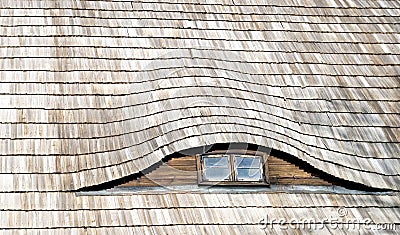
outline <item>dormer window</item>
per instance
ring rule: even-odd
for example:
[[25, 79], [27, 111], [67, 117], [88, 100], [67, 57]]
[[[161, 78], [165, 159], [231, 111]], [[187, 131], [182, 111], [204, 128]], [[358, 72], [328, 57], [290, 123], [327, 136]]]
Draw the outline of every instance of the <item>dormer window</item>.
[[230, 151], [217, 151], [197, 156], [198, 178], [198, 183], [201, 185], [212, 185], [216, 184], [221, 185], [258, 185], [256, 184], [264, 185], [268, 184], [267, 163], [267, 154], [253, 151], [228, 150]]

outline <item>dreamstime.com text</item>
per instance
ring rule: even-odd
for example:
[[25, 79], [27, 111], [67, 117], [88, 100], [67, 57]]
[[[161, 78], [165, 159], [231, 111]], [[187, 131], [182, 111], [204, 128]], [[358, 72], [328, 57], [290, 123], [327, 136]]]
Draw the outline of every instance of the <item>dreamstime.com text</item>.
[[293, 229], [298, 229], [321, 230], [327, 228], [333, 230], [337, 229], [352, 230], [358, 230], [362, 229], [369, 230], [396, 230], [396, 224], [375, 223], [369, 218], [349, 218], [346, 208], [340, 208], [336, 211], [338, 216], [332, 216], [325, 218], [320, 219], [306, 218], [273, 218], [267, 215], [259, 220], [260, 229], [266, 230], [267, 229], [273, 229], [275, 228], [284, 230]]

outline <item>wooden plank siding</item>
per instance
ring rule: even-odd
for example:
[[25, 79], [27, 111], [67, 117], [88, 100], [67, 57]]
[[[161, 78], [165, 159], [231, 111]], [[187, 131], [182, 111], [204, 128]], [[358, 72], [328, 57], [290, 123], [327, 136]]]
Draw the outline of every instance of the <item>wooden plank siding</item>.
[[159, 167], [149, 173], [127, 183], [120, 185], [121, 187], [136, 186], [156, 186], [163, 185], [167, 186], [180, 185], [193, 185], [197, 184], [197, 177], [196, 156], [186, 156], [184, 157], [173, 158], [166, 162], [161, 164]]
[[[198, 183], [197, 179], [196, 156], [185, 156], [181, 157], [173, 158], [165, 162], [164, 162], [155, 169], [147, 174], [146, 174], [128, 182], [116, 187], [146, 186], [165, 186], [188, 185], [195, 185]], [[293, 185], [332, 185], [332, 183], [320, 178], [317, 173], [307, 172], [299, 166], [274, 156], [268, 156], [268, 167], [270, 183], [272, 184]]]

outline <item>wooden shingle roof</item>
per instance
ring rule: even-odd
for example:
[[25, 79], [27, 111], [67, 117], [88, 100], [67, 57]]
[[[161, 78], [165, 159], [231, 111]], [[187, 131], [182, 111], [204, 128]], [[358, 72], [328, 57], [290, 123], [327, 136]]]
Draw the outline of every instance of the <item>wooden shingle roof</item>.
[[[153, 0], [91, 0], [0, 0], [0, 233], [59, 234], [192, 234], [197, 233], [220, 234], [245, 234], [321, 232], [326, 233], [348, 232], [354, 224], [360, 226], [355, 232], [369, 233], [396, 232], [400, 225], [398, 192], [371, 193], [288, 191], [194, 192], [137, 192], [75, 193], [80, 189], [105, 183], [136, 173], [151, 166], [168, 155], [185, 149], [217, 143], [247, 143], [268, 147], [288, 153], [333, 176], [375, 188], [400, 190], [400, 114], [400, 26], [400, 2], [393, 0], [295, 0], [214, 0], [210, 1], [188, 0], [159, 1]], [[284, 219], [286, 226], [292, 226], [291, 219], [314, 219], [309, 223], [318, 230], [299, 229], [289, 230], [271, 226], [263, 230], [262, 219]], [[365, 218], [387, 228], [378, 230], [367, 227]], [[337, 227], [331, 227], [326, 218], [338, 219]]]
[[399, 99], [400, 3], [395, 1], [219, 1], [206, 3], [194, 1], [28, 1], [2, 0], [0, 4], [0, 109], [0, 192], [13, 192], [70, 191], [111, 181], [140, 171], [159, 161], [166, 155], [193, 147], [216, 143], [242, 142], [266, 146], [289, 153], [334, 176], [376, 188], [399, 190], [400, 149], [399, 144]]
[[[0, 232], [6, 229], [9, 234], [21, 233], [62, 234], [106, 234], [110, 233], [129, 234], [259, 234], [272, 233], [289, 234], [305, 232], [330, 233], [336, 234], [341, 231], [348, 231], [353, 233], [374, 234], [386, 234], [397, 233], [393, 228], [399, 227], [400, 218], [398, 213], [400, 202], [398, 193], [390, 195], [348, 195], [283, 193], [229, 194], [225, 193], [213, 194], [193, 193], [137, 194], [100, 196], [86, 195], [77, 196], [73, 193], [57, 192], [53, 193], [0, 194], [0, 199], [9, 201], [13, 198], [12, 203], [1, 204]], [[285, 221], [281, 224], [270, 224], [272, 219]], [[337, 220], [335, 225], [329, 224], [328, 219]], [[381, 224], [378, 227], [372, 223]], [[23, 202], [33, 202], [28, 204]]]

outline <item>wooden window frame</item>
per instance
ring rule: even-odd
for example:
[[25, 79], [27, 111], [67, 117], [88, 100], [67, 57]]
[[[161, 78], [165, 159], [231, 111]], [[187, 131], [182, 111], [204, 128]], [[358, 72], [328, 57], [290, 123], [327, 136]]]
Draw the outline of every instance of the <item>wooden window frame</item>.
[[[198, 181], [198, 185], [216, 185], [239, 186], [256, 186], [254, 185], [263, 186], [269, 186], [268, 161], [268, 154], [259, 151], [241, 150], [233, 150], [221, 150], [213, 151], [208, 153], [196, 155], [197, 175]], [[240, 181], [236, 179], [237, 175], [237, 170], [235, 166], [235, 155], [252, 156], [256, 156], [260, 157], [261, 161], [261, 171], [262, 181]], [[228, 155], [228, 167], [230, 170], [230, 180], [212, 181], [206, 180], [204, 177], [204, 163], [201, 159], [205, 156], [211, 156], [220, 157]]]

